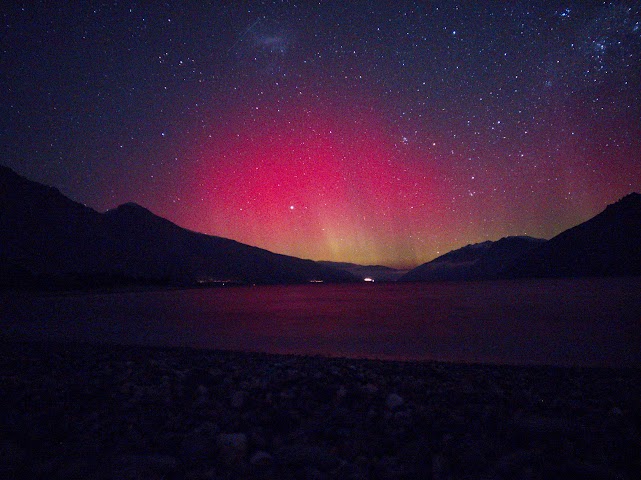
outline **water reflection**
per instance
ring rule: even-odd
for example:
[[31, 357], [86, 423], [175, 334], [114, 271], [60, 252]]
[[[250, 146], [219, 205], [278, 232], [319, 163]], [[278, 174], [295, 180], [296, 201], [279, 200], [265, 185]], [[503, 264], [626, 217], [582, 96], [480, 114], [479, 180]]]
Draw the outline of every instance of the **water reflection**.
[[398, 359], [509, 363], [599, 365], [641, 365], [641, 278], [625, 279], [543, 280], [426, 284], [384, 284], [245, 287], [105, 294], [53, 296], [11, 295], [2, 298], [5, 311], [1, 323], [5, 336], [12, 338], [46, 338], [119, 343], [148, 344], [305, 354]]

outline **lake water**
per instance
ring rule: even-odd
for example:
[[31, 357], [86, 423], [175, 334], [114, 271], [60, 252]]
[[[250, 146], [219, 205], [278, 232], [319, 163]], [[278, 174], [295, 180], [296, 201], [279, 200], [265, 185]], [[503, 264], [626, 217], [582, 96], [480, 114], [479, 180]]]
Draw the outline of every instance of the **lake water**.
[[266, 286], [96, 294], [1, 294], [0, 326], [4, 337], [14, 339], [46, 339], [173, 346], [390, 359], [527, 364], [641, 366], [641, 278], [617, 279], [527, 280], [457, 283]]

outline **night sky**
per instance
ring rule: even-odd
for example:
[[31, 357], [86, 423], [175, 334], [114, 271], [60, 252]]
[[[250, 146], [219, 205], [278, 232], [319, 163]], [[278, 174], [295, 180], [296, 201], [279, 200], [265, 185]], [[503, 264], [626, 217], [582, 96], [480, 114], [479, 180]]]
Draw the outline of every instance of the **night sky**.
[[1, 7], [0, 108], [0, 162], [33, 180], [55, 186], [66, 195], [101, 212], [131, 200], [184, 227], [304, 258], [411, 267], [465, 244], [523, 234], [547, 238], [589, 218], [627, 193], [641, 190], [641, 2], [526, 2], [141, 2], [30, 2]]

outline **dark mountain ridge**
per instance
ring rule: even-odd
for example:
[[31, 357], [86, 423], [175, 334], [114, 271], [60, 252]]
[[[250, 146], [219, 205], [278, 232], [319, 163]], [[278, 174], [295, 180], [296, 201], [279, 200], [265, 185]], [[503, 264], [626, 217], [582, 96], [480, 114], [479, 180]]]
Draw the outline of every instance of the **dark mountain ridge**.
[[[105, 213], [99, 213], [64, 196], [59, 190], [25, 179], [8, 168], [0, 165], [0, 287], [49, 286], [76, 287], [126, 284], [130, 283], [175, 285], [216, 284], [223, 281], [244, 284], [303, 283], [313, 281], [335, 282], [358, 281], [366, 277], [387, 281], [396, 279], [404, 272], [382, 266], [367, 266], [336, 262], [316, 262], [274, 253], [224, 238], [197, 233], [183, 228], [134, 203], [127, 203]], [[474, 280], [502, 278], [641, 275], [641, 193], [631, 193], [588, 221], [567, 230], [548, 241], [526, 237], [506, 237], [494, 242], [488, 241], [454, 250], [414, 269], [399, 277], [402, 281]]]
[[380, 265], [363, 265], [346, 262], [318, 261], [321, 264], [333, 268], [346, 271], [356, 276], [361, 279], [367, 278], [379, 282], [383, 282], [396, 281], [408, 271]]
[[218, 282], [276, 284], [316, 281], [333, 282], [358, 281], [351, 274], [311, 261], [274, 253], [224, 238], [202, 234], [182, 228], [134, 203], [127, 203], [105, 213], [100, 213], [67, 198], [56, 189], [25, 179], [8, 168], [0, 166], [0, 272], [5, 277], [1, 284], [20, 286], [25, 284], [75, 286], [129, 283], [180, 285], [213, 284]]
[[399, 280], [404, 281], [478, 280], [485, 279], [538, 277], [568, 277], [641, 275], [641, 193], [631, 193], [613, 204], [591, 219], [567, 230], [547, 241], [528, 237], [507, 237], [495, 242], [484, 242], [455, 250], [413, 269]]
[[515, 277], [617, 276], [634, 275], [641, 275], [641, 193], [631, 193], [609, 206], [605, 210], [589, 220], [561, 233], [518, 261], [506, 272], [506, 276]]
[[402, 281], [443, 281], [492, 279], [499, 278], [504, 269], [509, 268], [515, 260], [522, 255], [545, 242], [545, 240], [524, 236], [504, 237], [497, 241], [486, 241], [481, 243], [468, 245], [459, 249], [447, 253], [410, 271], [398, 280]]

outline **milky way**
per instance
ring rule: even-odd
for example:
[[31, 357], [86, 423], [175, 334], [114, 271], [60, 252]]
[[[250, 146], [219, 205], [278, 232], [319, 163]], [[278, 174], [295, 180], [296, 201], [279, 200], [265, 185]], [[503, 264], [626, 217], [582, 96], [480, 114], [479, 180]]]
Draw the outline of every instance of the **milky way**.
[[636, 2], [546, 2], [543, 7], [524, 2], [442, 2], [253, 2], [239, 6], [232, 2], [189, 2], [156, 4], [85, 2], [53, 6], [28, 3], [2, 7], [0, 162], [35, 180], [58, 187], [65, 195], [102, 211], [132, 200], [184, 227], [300, 257], [409, 267], [466, 244], [522, 234], [548, 238], [590, 217], [629, 192], [641, 190], [641, 6]]

